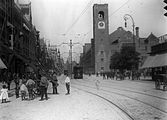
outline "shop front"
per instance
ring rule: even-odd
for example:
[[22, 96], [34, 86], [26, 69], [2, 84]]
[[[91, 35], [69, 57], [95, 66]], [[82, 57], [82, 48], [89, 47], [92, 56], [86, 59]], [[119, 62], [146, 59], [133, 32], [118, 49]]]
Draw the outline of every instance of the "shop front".
[[152, 80], [155, 81], [155, 88], [157, 89], [161, 89], [161, 85], [164, 91], [165, 89], [166, 91], [167, 85], [167, 43], [163, 43], [152, 47], [151, 51], [150, 56], [148, 56], [143, 65], [141, 68], [144, 69], [150, 69], [152, 70], [151, 74], [152, 76]]

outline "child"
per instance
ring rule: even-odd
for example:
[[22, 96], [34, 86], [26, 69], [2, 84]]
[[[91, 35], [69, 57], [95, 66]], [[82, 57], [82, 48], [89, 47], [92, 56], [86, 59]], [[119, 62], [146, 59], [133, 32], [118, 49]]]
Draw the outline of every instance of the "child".
[[7, 85], [3, 85], [1, 91], [0, 99], [2, 99], [2, 103], [6, 103], [7, 101], [5, 100], [9, 100], [8, 95], [8, 90], [6, 86]]
[[66, 79], [65, 80], [67, 92], [66, 95], [70, 94], [70, 77], [69, 79], [68, 74], [66, 74]]
[[27, 88], [23, 82], [20, 88], [21, 96], [22, 100], [25, 100], [26, 95], [28, 90], [27, 89]]

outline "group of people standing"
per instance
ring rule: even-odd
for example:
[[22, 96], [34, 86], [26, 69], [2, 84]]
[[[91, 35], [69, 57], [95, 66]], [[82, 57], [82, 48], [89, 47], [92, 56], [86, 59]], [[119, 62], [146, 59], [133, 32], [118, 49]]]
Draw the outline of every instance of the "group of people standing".
[[[41, 75], [39, 76], [41, 77], [36, 78], [36, 80], [34, 76], [29, 76], [27, 77], [23, 76], [21, 77], [17, 74], [14, 79], [15, 85], [15, 92], [16, 98], [19, 98], [19, 95], [21, 95], [21, 99], [23, 100], [30, 99], [28, 100], [32, 100], [34, 99], [36, 95], [40, 95], [41, 97], [40, 101], [44, 100], [44, 96], [46, 100], [48, 100], [48, 96], [47, 91], [49, 84], [50, 81], [52, 83], [53, 93], [54, 94], [59, 94], [57, 88], [59, 84], [58, 85], [58, 81], [56, 73], [54, 73], [50, 76], [49, 76], [45, 73]], [[9, 100], [8, 93], [8, 89], [6, 85], [3, 85], [3, 87], [1, 91], [0, 99], [2, 99], [2, 103], [5, 102], [7, 101], [5, 100]], [[65, 80], [65, 82], [67, 91], [66, 95], [70, 94], [70, 79], [67, 74]], [[25, 97], [28, 95], [28, 98]]]

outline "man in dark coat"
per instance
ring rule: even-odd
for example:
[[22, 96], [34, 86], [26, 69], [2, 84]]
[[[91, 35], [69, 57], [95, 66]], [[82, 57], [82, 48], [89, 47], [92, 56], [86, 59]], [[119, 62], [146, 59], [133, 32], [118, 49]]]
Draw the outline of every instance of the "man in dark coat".
[[7, 76], [7, 80], [6, 80], [8, 88], [9, 91], [10, 89], [10, 85], [13, 78], [12, 79], [12, 75], [11, 72], [8, 72]]
[[15, 87], [16, 85], [15, 90], [16, 98], [19, 98], [19, 89], [20, 89], [19, 85], [19, 81], [20, 79], [19, 74], [15, 74], [14, 72], [14, 77]]
[[42, 76], [41, 79], [40, 83], [41, 97], [40, 101], [43, 100], [44, 95], [45, 95], [45, 99], [48, 100], [47, 91], [47, 90], [49, 83], [46, 77], [44, 76]]
[[52, 85], [53, 89], [53, 94], [58, 94], [58, 89], [57, 91], [58, 83], [58, 82], [56, 74], [54, 72], [53, 76], [53, 80], [51, 80]]

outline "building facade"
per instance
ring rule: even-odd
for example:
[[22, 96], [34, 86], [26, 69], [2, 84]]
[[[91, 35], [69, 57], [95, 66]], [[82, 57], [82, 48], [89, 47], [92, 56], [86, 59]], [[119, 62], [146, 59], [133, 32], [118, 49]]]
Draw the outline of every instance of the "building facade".
[[86, 43], [83, 47], [83, 53], [81, 53], [80, 58], [80, 66], [84, 67], [83, 68], [83, 73], [87, 74], [91, 73], [92, 74], [93, 73], [94, 75], [95, 71], [95, 56], [94, 51], [95, 53], [94, 45], [95, 47], [94, 43], [94, 39], [91, 39], [91, 43]]
[[[1, 72], [3, 71], [7, 71], [7, 72], [24, 74], [24, 73], [29, 71], [30, 69], [27, 68], [31, 68], [32, 72], [36, 71], [37, 66], [36, 66], [38, 59], [37, 55], [39, 54], [39, 43], [38, 45], [39, 39], [39, 31], [36, 30], [31, 21], [26, 18], [23, 10], [19, 4], [14, 2], [14, 0], [1, 0], [0, 3], [0, 57], [7, 67], [7, 69], [5, 70], [1, 70]], [[28, 4], [28, 10], [27, 14], [31, 15], [31, 4]]]
[[159, 42], [162, 43], [167, 42], [167, 34], [166, 34], [164, 35], [163, 35], [159, 37], [157, 38], [159, 38]]
[[[110, 52], [110, 56], [111, 56], [116, 52], [120, 52], [122, 47], [125, 46], [132, 46], [134, 45], [133, 42], [133, 34], [129, 31], [124, 30], [122, 27], [119, 27], [118, 29], [109, 35]], [[139, 29], [140, 28], [136, 27], [136, 35], [134, 37], [135, 44], [135, 49], [140, 55], [140, 62], [141, 60], [140, 66], [141, 66], [151, 51], [151, 46], [153, 46], [159, 44], [159, 41], [157, 37], [152, 33], [150, 33], [150, 35], [146, 38], [140, 38], [139, 33]]]
[[93, 9], [93, 37], [94, 37], [91, 42], [91, 49], [84, 51], [83, 52], [82, 56], [80, 56], [80, 63], [82, 64], [85, 71], [83, 72], [90, 72], [89, 68], [91, 68], [94, 73], [101, 72], [106, 72], [110, 71], [110, 59], [112, 55], [116, 52], [120, 52], [123, 46], [134, 46], [135, 44], [135, 49], [140, 55], [140, 59], [139, 68], [143, 63], [151, 51], [151, 46], [153, 46], [159, 44], [159, 39], [152, 33], [146, 38], [141, 38], [139, 34], [139, 27], [136, 27], [136, 34], [134, 36], [131, 31], [127, 31], [121, 27], [118, 27], [115, 31], [110, 34], [109, 35], [109, 30], [108, 23], [109, 25], [108, 16], [108, 5], [106, 4], [94, 4]]
[[95, 70], [96, 74], [98, 72], [109, 71], [109, 47], [108, 42], [109, 28], [108, 23], [109, 25], [108, 18], [108, 4], [94, 4], [93, 9], [93, 34], [95, 46]]
[[11, 62], [9, 58], [10, 58], [11, 51], [12, 47], [10, 50], [9, 46], [10, 48], [10, 42], [13, 42], [8, 39], [14, 37], [10, 35], [12, 32], [13, 26], [14, 28], [13, 23], [12, 19], [13, 19], [12, 13], [14, 1], [12, 0], [9, 1], [5, 0], [1, 0], [0, 3], [0, 57], [7, 67], [11, 66], [10, 65], [9, 63]]

